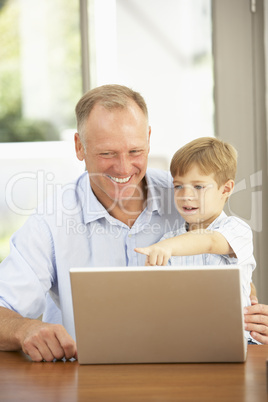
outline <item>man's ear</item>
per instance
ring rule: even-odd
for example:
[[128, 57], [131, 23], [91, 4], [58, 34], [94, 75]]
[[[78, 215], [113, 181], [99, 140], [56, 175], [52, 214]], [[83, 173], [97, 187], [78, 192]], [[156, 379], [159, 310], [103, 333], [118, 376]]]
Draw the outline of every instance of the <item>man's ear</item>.
[[151, 126], [149, 126], [148, 131], [148, 143], [149, 147], [148, 150], [148, 154], [150, 151], [150, 144], [151, 130]]
[[79, 134], [76, 132], [74, 137], [75, 145], [76, 155], [79, 160], [82, 161], [85, 159], [85, 152], [84, 147], [81, 141]]
[[230, 196], [232, 193], [234, 188], [235, 182], [234, 184], [234, 180], [230, 180], [232, 179], [229, 180], [225, 183], [223, 187], [223, 191], [222, 193], [225, 198], [231, 197]]

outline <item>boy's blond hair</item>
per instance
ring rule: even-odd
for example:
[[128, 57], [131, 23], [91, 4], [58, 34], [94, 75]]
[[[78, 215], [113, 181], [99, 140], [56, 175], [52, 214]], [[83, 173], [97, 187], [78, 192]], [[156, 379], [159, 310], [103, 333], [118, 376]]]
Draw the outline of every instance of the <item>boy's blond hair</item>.
[[233, 146], [216, 138], [210, 137], [203, 137], [194, 140], [188, 143], [177, 151], [172, 158], [170, 166], [170, 170], [173, 177], [176, 175], [184, 176], [195, 163], [202, 173], [206, 175], [214, 173], [214, 179], [217, 183], [219, 187], [231, 179], [235, 180], [237, 164], [237, 152]]

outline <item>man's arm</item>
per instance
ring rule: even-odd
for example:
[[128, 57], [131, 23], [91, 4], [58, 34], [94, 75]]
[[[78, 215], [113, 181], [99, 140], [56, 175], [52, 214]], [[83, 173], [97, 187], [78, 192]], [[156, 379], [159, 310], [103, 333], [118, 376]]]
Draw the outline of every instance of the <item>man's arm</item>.
[[62, 325], [45, 323], [38, 320], [24, 318], [17, 313], [4, 307], [0, 307], [0, 350], [5, 351], [23, 350], [23, 352], [29, 355], [33, 361], [43, 361], [41, 360], [51, 361], [54, 359], [62, 359], [64, 356], [66, 359], [77, 358], [77, 352], [76, 345], [74, 341]]
[[226, 239], [221, 233], [215, 231], [201, 230], [195, 230], [175, 237], [163, 240], [148, 247], [140, 248], [136, 248], [135, 251], [147, 255], [146, 264], [149, 265], [167, 265], [168, 261], [171, 256], [184, 256], [202, 254], [208, 253], [213, 254], [232, 255], [233, 251]]

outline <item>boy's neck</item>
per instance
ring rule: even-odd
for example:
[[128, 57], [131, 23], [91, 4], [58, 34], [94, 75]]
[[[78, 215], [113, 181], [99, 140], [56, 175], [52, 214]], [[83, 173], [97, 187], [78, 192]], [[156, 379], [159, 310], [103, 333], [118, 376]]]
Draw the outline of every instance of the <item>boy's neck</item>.
[[195, 230], [204, 230], [208, 228], [212, 223], [213, 222], [219, 217], [221, 213], [217, 216], [216, 216], [212, 222], [199, 222], [187, 223], [189, 222], [185, 221], [185, 228], [187, 232]]
[[187, 232], [195, 230], [198, 230], [203, 229], [201, 230], [207, 229], [210, 224], [209, 222], [209, 224], [199, 223], [193, 223], [189, 224], [188, 222], [185, 222], [185, 228]]

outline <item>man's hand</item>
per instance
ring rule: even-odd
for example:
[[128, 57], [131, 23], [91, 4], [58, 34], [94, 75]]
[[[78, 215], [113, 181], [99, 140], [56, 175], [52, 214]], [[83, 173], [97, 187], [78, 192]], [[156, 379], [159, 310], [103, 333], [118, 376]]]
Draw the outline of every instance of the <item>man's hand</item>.
[[160, 242], [150, 246], [142, 248], [135, 248], [135, 251], [142, 254], [147, 255], [145, 265], [148, 266], [153, 266], [157, 265], [160, 266], [167, 265], [168, 261], [171, 256], [171, 249], [164, 243], [166, 242]]
[[268, 305], [259, 304], [256, 295], [251, 295], [251, 306], [249, 306], [244, 309], [244, 313], [245, 329], [249, 331], [252, 337], [259, 342], [263, 344], [268, 344]]
[[77, 351], [75, 342], [62, 325], [45, 323], [36, 319], [25, 318], [16, 312], [0, 306], [0, 350], [7, 351], [23, 350], [23, 352], [29, 355], [33, 361], [43, 361], [41, 360], [51, 361], [55, 359], [62, 359], [64, 356], [66, 359], [77, 358]]
[[20, 329], [18, 335], [18, 339], [21, 345], [23, 352], [29, 355], [33, 361], [39, 362], [43, 360], [48, 361], [52, 361], [55, 359], [61, 359], [65, 357], [66, 359], [77, 358], [77, 352], [76, 345], [74, 341], [62, 325], [45, 323], [38, 320], [27, 320]]

